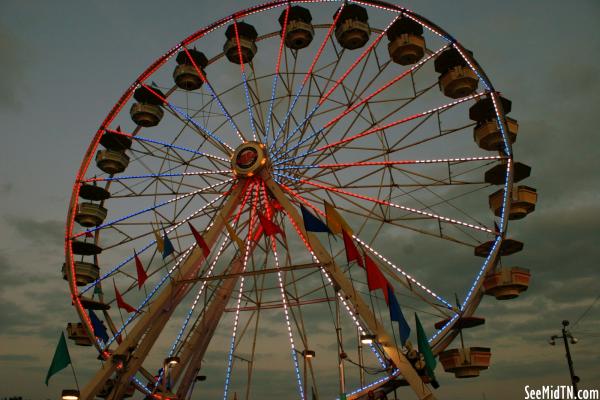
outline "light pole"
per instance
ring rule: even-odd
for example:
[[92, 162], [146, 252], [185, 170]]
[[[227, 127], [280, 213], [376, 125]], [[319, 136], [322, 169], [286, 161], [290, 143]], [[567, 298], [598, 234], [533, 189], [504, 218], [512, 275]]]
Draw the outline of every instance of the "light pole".
[[571, 344], [576, 344], [578, 341], [578, 339], [572, 336], [572, 334], [566, 329], [570, 322], [567, 320], [562, 320], [562, 335], [553, 335], [549, 340], [549, 344], [554, 346], [556, 343], [555, 339], [562, 338], [564, 343], [569, 370], [572, 384], [574, 392], [577, 393], [577, 384], [581, 378], [575, 375], [574, 370], [573, 363], [570, 351], [569, 344], [569, 340]]

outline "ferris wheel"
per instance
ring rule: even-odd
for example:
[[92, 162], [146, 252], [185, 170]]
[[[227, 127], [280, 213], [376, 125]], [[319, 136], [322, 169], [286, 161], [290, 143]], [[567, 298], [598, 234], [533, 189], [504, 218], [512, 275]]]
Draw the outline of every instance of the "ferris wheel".
[[445, 370], [460, 378], [476, 376], [490, 364], [490, 348], [467, 346], [462, 332], [485, 322], [475, 311], [485, 293], [504, 301], [527, 289], [530, 273], [524, 268], [504, 266], [501, 258], [519, 252], [524, 244], [507, 236], [508, 220], [521, 219], [534, 210], [537, 196], [534, 188], [513, 184], [529, 176], [530, 166], [514, 161], [512, 147], [519, 123], [508, 116], [512, 105], [494, 87], [469, 50], [432, 22], [406, 9], [379, 1], [279, 1], [236, 12], [185, 38], [147, 68], [124, 93], [105, 118], [86, 151], [74, 185], [67, 219], [64, 273], [80, 321], [67, 324], [68, 335], [77, 345], [94, 346], [102, 363], [78, 397], [119, 399], [137, 394], [155, 399], [292, 397], [364, 399], [381, 397], [395, 390], [412, 390], [418, 399], [433, 399], [440, 371], [430, 364], [436, 355]]

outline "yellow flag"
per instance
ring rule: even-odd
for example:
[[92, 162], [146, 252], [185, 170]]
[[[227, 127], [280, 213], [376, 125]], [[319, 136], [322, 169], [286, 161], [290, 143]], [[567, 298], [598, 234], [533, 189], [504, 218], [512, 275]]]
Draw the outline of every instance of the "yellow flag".
[[236, 242], [237, 245], [240, 250], [241, 253], [245, 253], [245, 247], [244, 243], [238, 236], [230, 225], [224, 219], [224, 224], [227, 231], [231, 239]]
[[351, 236], [354, 233], [350, 227], [337, 211], [334, 206], [324, 200], [324, 205], [326, 213], [326, 223], [330, 231], [334, 234], [340, 234], [343, 230]]
[[161, 235], [160, 236], [160, 231], [153, 228], [154, 236], [155, 234], [157, 248], [158, 252], [162, 254], [164, 251], [164, 241]]

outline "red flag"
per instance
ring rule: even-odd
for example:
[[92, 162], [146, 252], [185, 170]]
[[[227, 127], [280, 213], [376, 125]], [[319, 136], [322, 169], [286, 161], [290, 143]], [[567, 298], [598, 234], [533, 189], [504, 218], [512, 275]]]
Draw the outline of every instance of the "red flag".
[[347, 260], [348, 263], [355, 261], [362, 267], [364, 268], [364, 264], [362, 259], [352, 239], [345, 230], [342, 230], [343, 239], [346, 252]]
[[283, 231], [280, 228], [280, 227], [275, 224], [261, 213], [257, 212], [260, 223], [263, 228], [265, 234], [269, 236], [270, 236], [274, 235], [278, 233], [282, 235], [284, 235]]
[[191, 223], [188, 222], [189, 227], [199, 247], [202, 249], [204, 257], [207, 258], [210, 253], [210, 249], [205, 241], [198, 231], [193, 227]]
[[275, 199], [273, 199], [272, 198], [271, 205], [275, 210], [280, 211], [284, 210], [283, 206]]
[[113, 282], [114, 286], [116, 301], [118, 307], [123, 309], [130, 313], [138, 311], [134, 307], [125, 302], [121, 294], [118, 290], [115, 283]]
[[141, 288], [144, 283], [147, 279], [148, 277], [141, 261], [134, 249], [134, 255], [136, 267], [138, 278], [138, 288], [142, 289]]
[[89, 231], [85, 231], [85, 237], [88, 238], [94, 238], [94, 237], [93, 233]]
[[365, 254], [367, 281], [369, 290], [372, 291], [377, 289], [381, 289], [383, 291], [386, 302], [389, 304], [388, 293], [388, 288], [389, 284], [387, 280], [380, 270], [375, 262], [366, 254]]

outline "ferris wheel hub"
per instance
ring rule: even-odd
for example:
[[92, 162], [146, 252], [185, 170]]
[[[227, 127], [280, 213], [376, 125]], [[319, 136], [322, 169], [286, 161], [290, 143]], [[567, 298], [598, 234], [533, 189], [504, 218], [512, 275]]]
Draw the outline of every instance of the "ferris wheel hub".
[[255, 175], [267, 165], [268, 158], [264, 144], [253, 141], [249, 141], [242, 144], [235, 150], [231, 159], [232, 170], [237, 176], [250, 177]]

